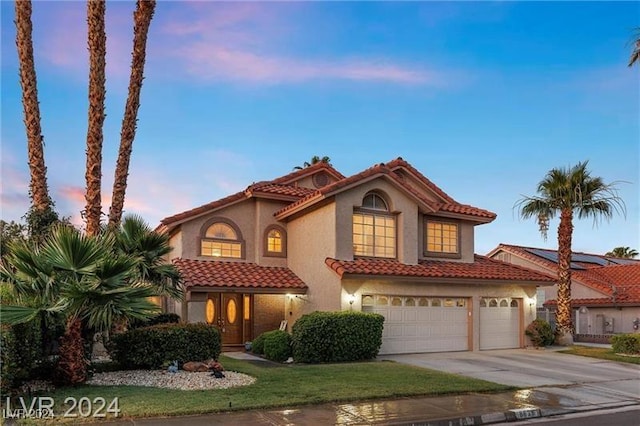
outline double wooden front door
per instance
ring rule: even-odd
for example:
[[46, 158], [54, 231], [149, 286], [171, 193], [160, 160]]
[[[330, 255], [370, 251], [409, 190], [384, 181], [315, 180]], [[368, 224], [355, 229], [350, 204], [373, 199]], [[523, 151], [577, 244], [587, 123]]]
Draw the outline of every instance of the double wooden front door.
[[220, 330], [223, 346], [243, 345], [245, 338], [250, 338], [249, 334], [250, 328], [250, 317], [251, 296], [237, 293], [209, 293], [206, 308], [206, 318], [208, 323], [216, 325]]

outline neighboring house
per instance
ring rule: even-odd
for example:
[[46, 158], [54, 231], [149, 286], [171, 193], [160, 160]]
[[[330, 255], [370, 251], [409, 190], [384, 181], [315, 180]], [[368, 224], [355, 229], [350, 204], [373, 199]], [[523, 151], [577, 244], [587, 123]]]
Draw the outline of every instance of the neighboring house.
[[[608, 335], [616, 333], [639, 332], [640, 320], [640, 260], [626, 259], [594, 254], [573, 252], [571, 265], [572, 273], [572, 306], [574, 314], [574, 322], [577, 335]], [[532, 269], [555, 276], [557, 269], [557, 251], [544, 249], [501, 244], [486, 255], [489, 257]], [[557, 285], [552, 287], [539, 288], [538, 293], [538, 307], [543, 306], [555, 311], [557, 292]]]
[[301, 315], [318, 310], [327, 311], [349, 310], [381, 313], [385, 318], [382, 353], [401, 353], [525, 347], [524, 327], [535, 318], [536, 286], [553, 285], [553, 279], [544, 274], [474, 254], [474, 227], [493, 221], [497, 215], [486, 210], [458, 203], [405, 161], [399, 158], [385, 164], [381, 163], [347, 178], [328, 164], [319, 163], [276, 179], [252, 184], [244, 191], [162, 220], [159, 229], [169, 233], [173, 251], [170, 258], [183, 274], [187, 299], [173, 308], [185, 321], [217, 324], [221, 329], [225, 348], [232, 348], [282, 324], [290, 328]]

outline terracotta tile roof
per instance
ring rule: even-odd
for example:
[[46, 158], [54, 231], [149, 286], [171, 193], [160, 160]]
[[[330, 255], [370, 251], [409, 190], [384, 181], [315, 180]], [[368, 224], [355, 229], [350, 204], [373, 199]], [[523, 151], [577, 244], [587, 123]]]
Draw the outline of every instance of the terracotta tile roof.
[[319, 170], [323, 170], [331, 175], [335, 178], [339, 180], [346, 177], [339, 172], [328, 163], [319, 162], [308, 167], [303, 168], [292, 172], [288, 174], [281, 177], [275, 179], [271, 181], [271, 183], [280, 184], [289, 184], [294, 182], [302, 178], [312, 174]]
[[[640, 306], [640, 285], [635, 285], [631, 286], [623, 286], [617, 287], [617, 292], [614, 299], [613, 295], [607, 297], [599, 298], [580, 298], [572, 299], [571, 304], [572, 307], [588, 306], [616, 306], [620, 305], [633, 306]], [[552, 300], [547, 300], [544, 304], [544, 306], [553, 306], [557, 305], [557, 301], [554, 299]]]
[[205, 213], [212, 209], [218, 208], [230, 203], [244, 199], [246, 196], [244, 192], [239, 192], [226, 197], [200, 206], [180, 213], [172, 216], [167, 217], [161, 220], [161, 224], [166, 226], [176, 222], [182, 221], [182, 220]]
[[182, 275], [184, 284], [187, 288], [195, 286], [212, 287], [239, 288], [295, 290], [306, 290], [307, 285], [288, 268], [260, 266], [254, 263], [240, 262], [196, 260], [177, 258], [173, 262]]
[[304, 197], [316, 191], [315, 189], [308, 188], [304, 187], [276, 184], [269, 182], [263, 182], [263, 183], [251, 185], [246, 191], [248, 193], [258, 193], [275, 194], [289, 196], [299, 198]]
[[[432, 212], [436, 212], [441, 211], [469, 215], [492, 220], [496, 217], [495, 213], [468, 205], [458, 203], [446, 194], [422, 175], [405, 161], [401, 159], [396, 159], [389, 163], [385, 164], [383, 163], [377, 164], [361, 172], [328, 185], [313, 192], [293, 203], [276, 212], [275, 217], [284, 218], [290, 213], [299, 209], [307, 205], [311, 205], [320, 200], [326, 198], [339, 192], [340, 190], [373, 178], [384, 176], [393, 182], [401, 189], [407, 192], [416, 198]], [[448, 201], [445, 203], [436, 203], [431, 200], [427, 199], [421, 194], [409, 185], [396, 173], [389, 166], [391, 163], [396, 169], [400, 167], [411, 167], [412, 173], [419, 175], [420, 180], [432, 190]]]
[[[612, 305], [614, 295], [618, 303], [640, 303], [640, 261], [625, 259], [629, 264], [600, 266], [591, 264], [583, 269], [572, 269], [572, 281], [602, 293], [604, 298], [580, 299], [574, 299], [573, 303], [580, 305], [590, 304], [607, 305]], [[490, 255], [497, 252], [501, 249], [509, 253], [517, 255], [549, 270], [550, 274], [555, 274], [557, 263], [533, 254], [530, 250], [538, 250], [554, 254], [556, 250], [541, 249], [504, 244], [500, 244], [497, 248], [491, 251]], [[616, 261], [616, 258], [588, 253], [573, 252], [578, 255], [596, 256], [606, 260]], [[582, 262], [572, 262], [572, 264], [583, 267]], [[547, 303], [554, 304], [556, 301], [548, 301]]]
[[424, 185], [428, 187], [437, 194], [445, 201], [452, 204], [456, 204], [456, 201], [452, 198], [436, 185], [427, 178], [420, 172], [399, 156], [398, 158], [387, 163], [386, 166], [390, 169], [394, 171], [398, 169], [403, 168], [408, 171], [421, 181]]
[[403, 264], [396, 260], [392, 259], [366, 258], [359, 258], [352, 261], [337, 260], [332, 258], [326, 258], [325, 263], [341, 277], [345, 275], [362, 275], [408, 277], [441, 278], [448, 278], [490, 280], [526, 281], [553, 283], [554, 279], [550, 276], [515, 265], [487, 258], [483, 256], [475, 255], [475, 261], [471, 263], [454, 262], [442, 260], [422, 260], [416, 265]]
[[454, 204], [448, 203], [440, 206], [440, 210], [449, 212], [458, 213], [488, 218], [495, 219], [496, 214], [487, 210], [481, 209], [473, 206], [462, 204]]

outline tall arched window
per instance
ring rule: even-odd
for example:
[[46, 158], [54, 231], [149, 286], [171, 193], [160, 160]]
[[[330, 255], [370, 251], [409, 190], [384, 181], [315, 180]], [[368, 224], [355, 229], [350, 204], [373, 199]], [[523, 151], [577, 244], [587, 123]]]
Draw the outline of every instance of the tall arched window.
[[363, 199], [361, 208], [356, 208], [353, 214], [353, 248], [355, 256], [364, 256], [394, 258], [396, 257], [396, 222], [395, 217], [389, 211], [388, 204], [382, 196], [374, 192], [365, 195]]
[[265, 230], [264, 239], [264, 252], [265, 256], [286, 256], [286, 231], [281, 227], [277, 225], [271, 225]]
[[214, 220], [204, 227], [204, 234], [201, 240], [201, 256], [207, 256], [229, 258], [243, 258], [243, 243], [238, 229], [235, 225], [226, 220]]

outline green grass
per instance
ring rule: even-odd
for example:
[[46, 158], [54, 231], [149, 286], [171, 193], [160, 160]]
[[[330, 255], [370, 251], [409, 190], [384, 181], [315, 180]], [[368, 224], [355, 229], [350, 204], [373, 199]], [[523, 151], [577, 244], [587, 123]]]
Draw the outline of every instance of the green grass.
[[576, 345], [574, 345], [567, 349], [558, 352], [569, 354], [589, 357], [613, 361], [635, 364], [640, 364], [640, 357], [628, 356], [621, 355], [614, 353], [612, 349], [595, 347], [591, 347]]
[[46, 395], [54, 398], [56, 408], [63, 410], [62, 404], [66, 397], [86, 397], [92, 400], [98, 396], [108, 401], [118, 396], [122, 417], [144, 417], [184, 415], [225, 411], [350, 401], [393, 397], [456, 394], [471, 392], [496, 392], [514, 388], [481, 380], [389, 362], [375, 362], [311, 365], [277, 365], [269, 363], [265, 365], [232, 359], [222, 356], [221, 361], [226, 370], [249, 374], [257, 379], [253, 385], [224, 390], [184, 391], [144, 387], [122, 386], [113, 387], [95, 386], [83, 386], [58, 389]]

